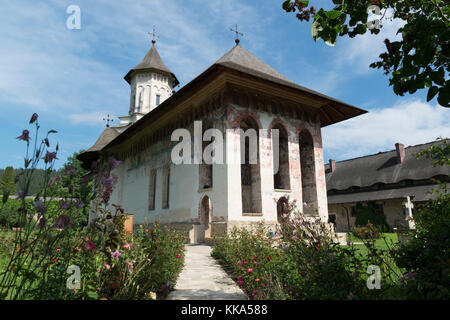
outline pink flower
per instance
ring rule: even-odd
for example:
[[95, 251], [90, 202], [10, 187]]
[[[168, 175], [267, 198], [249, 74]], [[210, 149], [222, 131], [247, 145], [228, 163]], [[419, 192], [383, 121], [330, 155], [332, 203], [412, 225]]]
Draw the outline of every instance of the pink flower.
[[260, 280], [261, 279], [257, 278], [256, 277], [255, 282], [259, 282]]
[[244, 283], [244, 281], [240, 280], [238, 282], [239, 287], [240, 285], [241, 287]]
[[110, 269], [110, 265], [105, 262], [103, 262], [103, 265], [107, 271], [108, 270]]
[[28, 142], [29, 142], [30, 138], [29, 135], [29, 131], [27, 130], [23, 130], [22, 135], [16, 138], [17, 139], [22, 140]]
[[112, 255], [113, 259], [118, 260], [119, 260], [119, 259], [122, 254], [117, 250], [114, 252], [110, 254]]
[[88, 251], [93, 251], [95, 248], [95, 244], [93, 242], [89, 241], [85, 241], [82, 245], [82, 248]]
[[241, 276], [238, 276], [237, 280], [239, 281], [243, 280], [243, 276], [239, 275]]
[[29, 122], [31, 124], [35, 122], [38, 118], [38, 114], [37, 113], [33, 113], [33, 114]]
[[176, 256], [177, 259], [180, 259], [181, 257], [178, 253]]
[[251, 268], [250, 268], [248, 269], [248, 273], [250, 273], [254, 270]]
[[242, 263], [242, 261], [240, 260], [236, 263], [239, 265], [243, 264]]

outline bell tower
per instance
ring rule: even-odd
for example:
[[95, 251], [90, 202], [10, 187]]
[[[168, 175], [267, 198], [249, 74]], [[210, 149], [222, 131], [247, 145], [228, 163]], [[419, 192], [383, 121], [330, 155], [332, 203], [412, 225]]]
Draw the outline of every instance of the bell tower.
[[172, 90], [179, 82], [175, 75], [171, 72], [163, 62], [156, 48], [155, 32], [153, 34], [152, 46], [142, 61], [128, 72], [124, 78], [130, 85], [130, 100], [128, 116], [119, 117], [120, 121], [120, 126], [126, 126], [137, 121], [147, 113], [156, 108], [168, 98], [172, 95]]

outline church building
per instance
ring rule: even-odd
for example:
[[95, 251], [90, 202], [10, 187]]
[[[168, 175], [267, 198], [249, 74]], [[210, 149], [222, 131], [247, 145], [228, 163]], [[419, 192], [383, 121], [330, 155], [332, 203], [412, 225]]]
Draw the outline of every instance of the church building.
[[[366, 111], [293, 83], [281, 74], [248, 51], [236, 41], [236, 45], [202, 73], [174, 93], [173, 89], [179, 82], [175, 75], [163, 62], [155, 46], [155, 41], [143, 60], [126, 74], [125, 79], [130, 85], [130, 103], [128, 115], [121, 117], [119, 126], [106, 128], [93, 146], [78, 157], [88, 169], [92, 162], [113, 156], [122, 162], [111, 172], [118, 177], [110, 203], [118, 205], [134, 216], [134, 224], [152, 223], [157, 220], [184, 232], [192, 243], [202, 242], [235, 226], [248, 226], [261, 221], [272, 227], [279, 222], [287, 199], [296, 201], [298, 208], [302, 213], [328, 222], [327, 190], [322, 147], [321, 128], [362, 114]], [[223, 149], [224, 159], [231, 155], [241, 158], [241, 140], [243, 142], [246, 160], [251, 147], [248, 139], [241, 133], [252, 128], [256, 130], [256, 163], [206, 163], [174, 164], [171, 158], [172, 148], [180, 142], [170, 140], [175, 129], [185, 128], [194, 137], [196, 133], [194, 122], [201, 121], [201, 134], [212, 127], [223, 133]], [[278, 129], [279, 159], [274, 159], [272, 130]], [[204, 142], [199, 148], [204, 148], [211, 142]], [[280, 168], [274, 173], [274, 163]]]

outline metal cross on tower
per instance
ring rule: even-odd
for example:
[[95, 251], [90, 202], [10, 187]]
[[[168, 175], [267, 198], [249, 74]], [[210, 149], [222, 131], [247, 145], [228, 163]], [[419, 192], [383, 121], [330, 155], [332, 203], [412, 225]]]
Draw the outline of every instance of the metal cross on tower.
[[149, 32], [147, 33], [153, 37], [152, 42], [154, 44], [156, 43], [156, 39], [160, 37], [156, 34], [155, 25], [153, 27], [153, 32], [151, 33]]
[[103, 118], [103, 121], [106, 121], [106, 127], [110, 127], [109, 123], [114, 121], [112, 118], [111, 120], [109, 115], [108, 113], [107, 118]]
[[238, 26], [236, 23], [235, 28], [236, 29], [230, 28], [230, 31], [234, 32], [235, 34], [236, 32], [236, 40], [235, 38], [236, 45], [238, 45], [240, 41], [239, 39], [239, 35], [242, 36], [244, 36], [244, 34], [238, 31]]

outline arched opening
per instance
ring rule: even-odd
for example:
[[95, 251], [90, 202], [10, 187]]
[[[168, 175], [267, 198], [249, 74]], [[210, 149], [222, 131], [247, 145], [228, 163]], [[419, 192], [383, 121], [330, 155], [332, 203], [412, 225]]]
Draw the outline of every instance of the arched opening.
[[[212, 188], [213, 184], [213, 166], [214, 165], [205, 163], [205, 159], [204, 158], [203, 153], [205, 149], [211, 142], [209, 141], [203, 141], [203, 138], [202, 140], [202, 162], [199, 166], [199, 188], [201, 189], [205, 189]], [[205, 131], [212, 128], [212, 124], [210, 122], [204, 121], [202, 124], [202, 138], [204, 135]]]
[[281, 197], [277, 202], [277, 219], [278, 223], [282, 223], [285, 219], [285, 215], [288, 214], [289, 214], [289, 206], [287, 198], [283, 197]]
[[259, 128], [256, 122], [251, 118], [246, 118], [240, 122], [241, 134], [241, 183], [242, 205], [242, 213], [262, 213], [261, 196], [260, 174], [259, 151], [259, 136], [258, 132]]
[[207, 238], [211, 238], [211, 225], [212, 209], [210, 200], [208, 196], [204, 196], [201, 201], [200, 204], [200, 225], [198, 238], [198, 242], [204, 242], [206, 237]]
[[[278, 130], [278, 151], [276, 148], [272, 148], [273, 152], [274, 176], [274, 189], [290, 189], [290, 181], [289, 160], [288, 137], [287, 132], [282, 125], [278, 124], [271, 129], [274, 130]], [[272, 130], [272, 145], [274, 146], [277, 135], [276, 136]]]
[[315, 169], [315, 165], [314, 146], [312, 137], [310, 133], [305, 129], [300, 133], [299, 138], [300, 155], [301, 171], [302, 191], [303, 207], [303, 213], [307, 215], [318, 215], [317, 196], [316, 188]]

